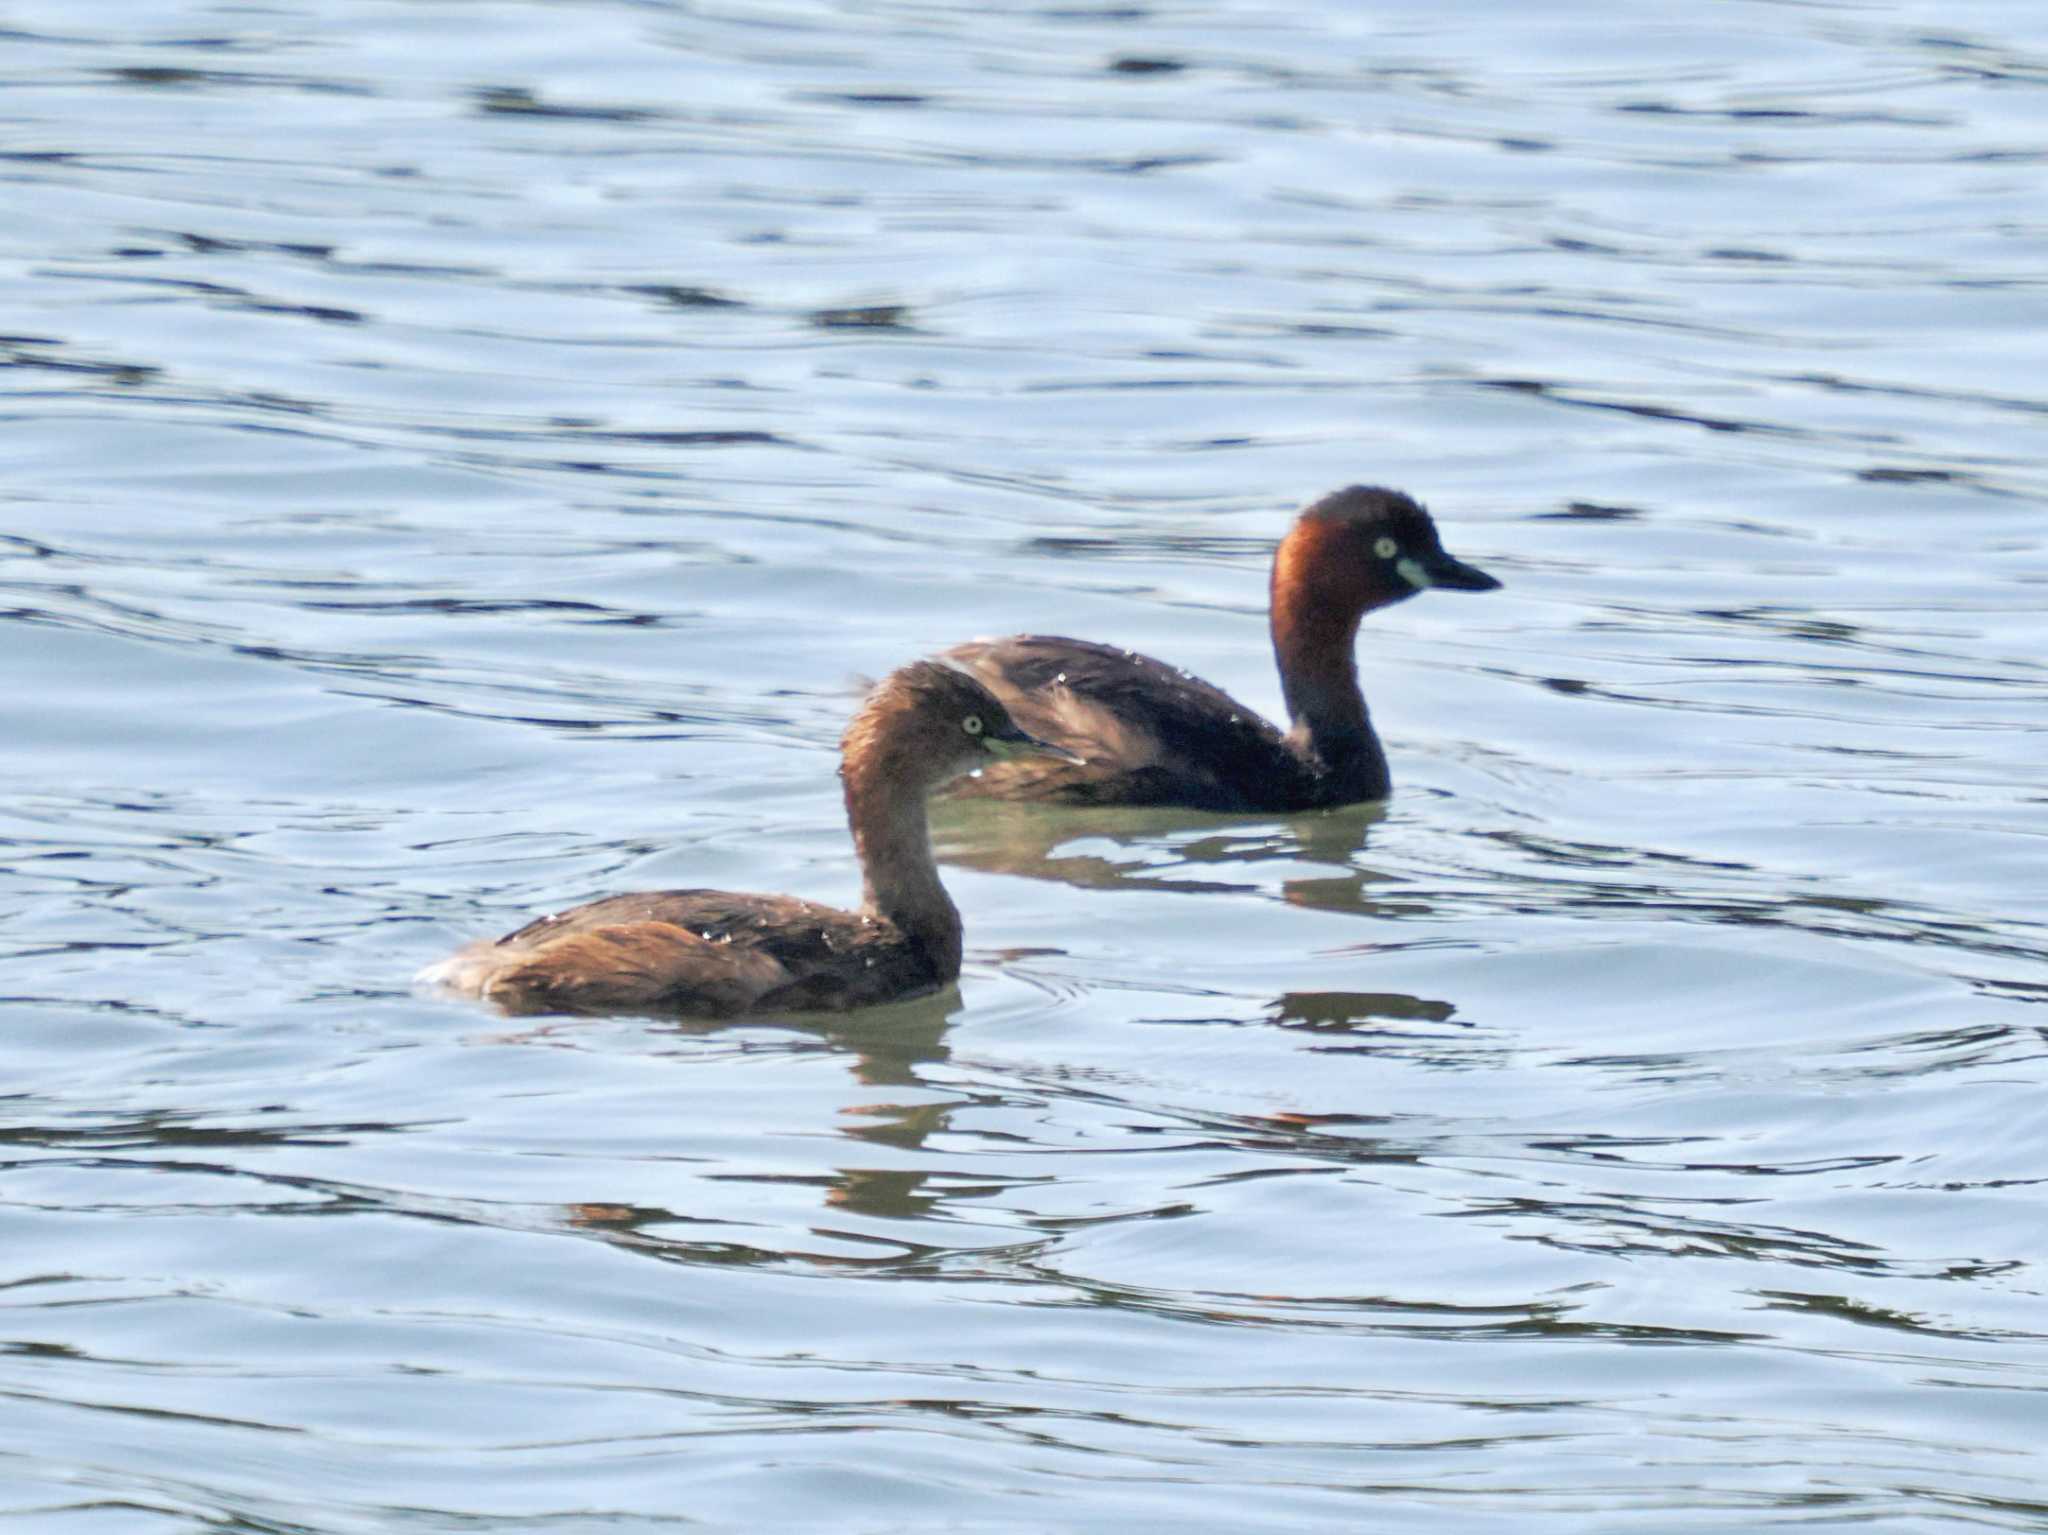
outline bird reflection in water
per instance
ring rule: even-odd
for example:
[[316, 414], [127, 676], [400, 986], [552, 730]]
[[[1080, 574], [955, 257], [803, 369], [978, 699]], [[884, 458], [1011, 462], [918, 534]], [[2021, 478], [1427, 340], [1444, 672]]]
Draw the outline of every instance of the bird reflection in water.
[[[1278, 818], [1233, 816], [1171, 808], [1135, 807], [1072, 808], [976, 800], [935, 804], [932, 829], [941, 862], [984, 872], [1060, 882], [1082, 889], [1254, 894], [1272, 893], [1291, 906], [1373, 918], [1427, 916], [1428, 906], [1411, 896], [1396, 894], [1401, 878], [1361, 863], [1372, 828], [1386, 815], [1383, 803], [1369, 802]], [[1276, 863], [1323, 870], [1285, 875], [1276, 883], [1260, 875]]]

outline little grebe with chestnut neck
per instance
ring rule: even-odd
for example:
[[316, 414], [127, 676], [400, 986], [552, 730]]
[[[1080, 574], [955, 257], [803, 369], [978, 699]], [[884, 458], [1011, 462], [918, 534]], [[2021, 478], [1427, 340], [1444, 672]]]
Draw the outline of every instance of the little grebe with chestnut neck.
[[987, 762], [1033, 752], [1066, 759], [1071, 753], [1027, 735], [985, 686], [952, 666], [926, 661], [897, 670], [876, 687], [847, 727], [842, 744], [845, 802], [865, 885], [861, 908], [850, 912], [789, 897], [695, 889], [612, 895], [538, 919], [500, 939], [475, 942], [420, 974], [427, 984], [487, 1001], [510, 1013], [642, 1014], [725, 1018], [750, 1013], [847, 1010], [932, 992], [958, 978], [962, 961], [961, 918], [939, 880], [929, 838], [926, 799], [936, 787]]
[[1387, 762], [1358, 685], [1354, 648], [1362, 615], [1434, 587], [1473, 592], [1497, 589], [1501, 582], [1446, 553], [1428, 511], [1407, 495], [1387, 488], [1354, 486], [1327, 495], [1304, 510], [1276, 551], [1271, 577], [1270, 627], [1291, 728], [1284, 732], [1215, 687], [1149, 657], [1088, 641], [1033, 635], [967, 643], [944, 654], [984, 682], [1033, 734], [1069, 748], [1079, 761], [1033, 761], [994, 766], [953, 786], [952, 795], [1084, 804], [1177, 805], [1221, 811], [1293, 811], [1383, 798], [1391, 788]]

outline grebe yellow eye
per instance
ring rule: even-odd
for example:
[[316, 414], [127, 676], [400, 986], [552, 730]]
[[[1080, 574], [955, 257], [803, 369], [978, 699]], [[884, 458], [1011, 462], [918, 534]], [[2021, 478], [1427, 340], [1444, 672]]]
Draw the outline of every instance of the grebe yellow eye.
[[1398, 552], [1399, 547], [1396, 540], [1390, 537], [1383, 536], [1374, 543], [1374, 554], [1381, 559], [1392, 559]]
[[982, 718], [978, 715], [969, 715], [962, 720], [962, 728], [970, 736], [980, 736], [985, 728]]

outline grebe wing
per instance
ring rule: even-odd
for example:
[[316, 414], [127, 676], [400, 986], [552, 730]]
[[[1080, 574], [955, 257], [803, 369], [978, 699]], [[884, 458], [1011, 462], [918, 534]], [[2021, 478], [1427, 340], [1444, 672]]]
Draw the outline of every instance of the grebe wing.
[[474, 993], [513, 1014], [563, 1013], [606, 1014], [638, 1012], [727, 1016], [748, 1011], [760, 997], [788, 982], [788, 972], [773, 956], [756, 948], [719, 942], [669, 922], [655, 920], [576, 926], [528, 945], [507, 949], [503, 942], [472, 945], [447, 962], [453, 973], [436, 979]]
[[1228, 809], [1248, 802], [1243, 786], [1299, 771], [1279, 731], [1265, 719], [1215, 686], [1151, 657], [1111, 646], [1063, 637], [1028, 635], [964, 644], [946, 652], [944, 658], [970, 672], [1002, 700], [1023, 729], [1077, 752], [1089, 760], [1080, 767], [1042, 758], [992, 767], [957, 786], [962, 794], [1129, 803], [1185, 803]]
[[475, 943], [423, 974], [422, 980], [484, 998], [513, 1013], [634, 1013], [721, 1017], [756, 1011], [837, 1010], [937, 986], [938, 978], [929, 958], [889, 924], [849, 911], [786, 896], [693, 889], [613, 895], [537, 919], [499, 940]]
[[626, 924], [665, 923], [695, 932], [705, 939], [728, 943], [756, 938], [771, 928], [790, 928], [834, 918], [851, 919], [851, 914], [793, 897], [702, 889], [680, 889], [618, 894], [594, 900], [538, 918], [495, 942], [496, 947], [509, 948], [547, 943], [571, 934]]

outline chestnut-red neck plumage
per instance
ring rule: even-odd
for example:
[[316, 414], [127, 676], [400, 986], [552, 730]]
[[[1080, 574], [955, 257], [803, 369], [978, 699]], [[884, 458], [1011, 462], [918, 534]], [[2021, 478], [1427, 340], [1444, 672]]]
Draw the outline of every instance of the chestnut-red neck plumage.
[[1314, 774], [1329, 781], [1343, 798], [1376, 798], [1388, 792], [1389, 776], [1384, 752], [1373, 729], [1357, 677], [1354, 645], [1363, 613], [1399, 596], [1367, 582], [1359, 572], [1372, 568], [1362, 561], [1342, 557], [1342, 542], [1364, 536], [1355, 524], [1307, 518], [1297, 523], [1275, 554], [1270, 593], [1270, 622], [1275, 655], [1291, 726], [1287, 742]]

